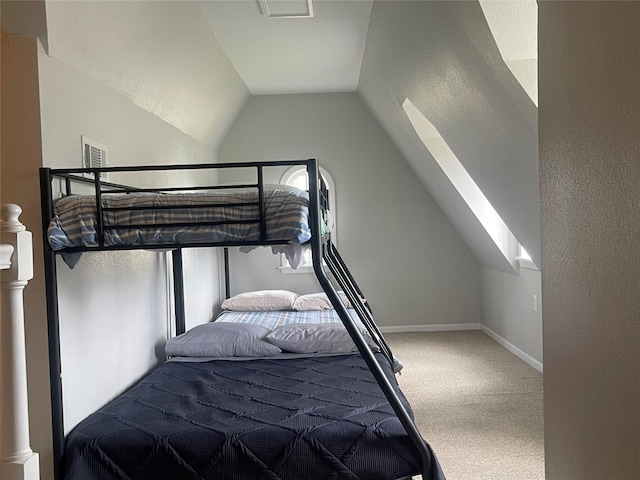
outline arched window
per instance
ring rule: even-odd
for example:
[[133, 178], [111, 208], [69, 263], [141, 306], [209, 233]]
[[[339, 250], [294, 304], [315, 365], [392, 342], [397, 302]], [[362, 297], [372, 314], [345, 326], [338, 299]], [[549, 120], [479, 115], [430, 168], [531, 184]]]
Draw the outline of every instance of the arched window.
[[[280, 183], [298, 188], [304, 190], [308, 190], [309, 186], [307, 171], [305, 166], [296, 166], [287, 170], [282, 177]], [[332, 218], [332, 233], [331, 238], [334, 244], [337, 244], [336, 235], [336, 204], [335, 185], [331, 176], [324, 168], [320, 167], [320, 174], [326, 185], [328, 191], [329, 201], [329, 206]], [[281, 256], [281, 271], [284, 273], [306, 273], [312, 270], [312, 263], [311, 252], [310, 250], [305, 253], [305, 262], [303, 266], [295, 270], [290, 268], [283, 254]]]

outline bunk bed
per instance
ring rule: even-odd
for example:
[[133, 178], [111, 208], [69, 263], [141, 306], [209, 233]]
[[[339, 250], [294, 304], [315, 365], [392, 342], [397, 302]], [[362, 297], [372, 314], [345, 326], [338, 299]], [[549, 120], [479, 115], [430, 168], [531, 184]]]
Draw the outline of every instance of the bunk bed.
[[[401, 367], [373, 320], [370, 306], [331, 240], [328, 197], [316, 160], [79, 169], [40, 169], [49, 344], [55, 478], [145, 478], [286, 479], [305, 478], [397, 479], [422, 474], [424, 480], [445, 479], [434, 453], [416, 429], [409, 404], [397, 385], [394, 375]], [[65, 439], [63, 416], [56, 259], [60, 254], [71, 268], [88, 251], [170, 249], [172, 256], [176, 336], [167, 342], [169, 360], [123, 394], [80, 423]], [[334, 315], [328, 323], [341, 323], [353, 345], [349, 352], [304, 354], [284, 345], [278, 352], [226, 353], [214, 359], [184, 351], [184, 339], [196, 334], [185, 330], [182, 248], [223, 247], [226, 297], [230, 299], [228, 247], [269, 246], [295, 260], [301, 248], [311, 248], [314, 271]], [[125, 177], [130, 173], [180, 170], [219, 171], [231, 168], [255, 172], [256, 182], [231, 185], [148, 188], [104, 181], [107, 174]], [[310, 180], [308, 192], [264, 183], [265, 168], [305, 166]], [[204, 326], [200, 330], [233, 330], [232, 335], [256, 336], [260, 342], [277, 328], [256, 325], [252, 320], [224, 317]], [[75, 185], [89, 185], [91, 192], [77, 195]], [[63, 198], [54, 202], [54, 181]], [[300, 328], [298, 319], [280, 324]], [[324, 270], [323, 261], [332, 273], [332, 281]]]

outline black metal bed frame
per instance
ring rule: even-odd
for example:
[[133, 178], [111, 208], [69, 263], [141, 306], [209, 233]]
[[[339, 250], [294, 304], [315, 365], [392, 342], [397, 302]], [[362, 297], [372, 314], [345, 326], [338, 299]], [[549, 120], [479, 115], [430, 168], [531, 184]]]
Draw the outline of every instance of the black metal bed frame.
[[[359, 317], [384, 354], [394, 367], [396, 360], [374, 321], [370, 307], [331, 239], [330, 233], [322, 235], [322, 212], [329, 208], [325, 185], [320, 174], [317, 159], [280, 161], [181, 165], [63, 169], [40, 168], [40, 176], [49, 352], [53, 441], [54, 473], [57, 480], [61, 479], [65, 439], [64, 432], [56, 256], [64, 251], [54, 251], [49, 244], [47, 233], [49, 222], [54, 215], [52, 182], [55, 177], [64, 181], [66, 194], [70, 194], [72, 182], [92, 183], [96, 198], [98, 232], [98, 246], [68, 248], [63, 252], [78, 252], [172, 248], [172, 256], [176, 335], [185, 332], [185, 313], [182, 256], [182, 248], [209, 247], [224, 247], [225, 295], [230, 297], [229, 261], [228, 247], [255, 245], [265, 246], [283, 244], [287, 241], [270, 241], [267, 237], [265, 211], [263, 170], [268, 167], [305, 166], [309, 177], [309, 207], [311, 234], [310, 244], [315, 275], [410, 438], [420, 454], [423, 474], [429, 474], [435, 469], [431, 450], [423, 439], [374, 355], [341, 300], [336, 289], [323, 268], [323, 259], [339, 286], [345, 293]], [[230, 188], [226, 185], [217, 187], [138, 188], [107, 182], [100, 179], [103, 173], [212, 169], [256, 168], [258, 183], [232, 186], [235, 188], [257, 188], [259, 218], [248, 221], [223, 223], [260, 223], [260, 239], [256, 241], [189, 243], [153, 245], [127, 245], [107, 246], [104, 242], [104, 231], [112, 228], [127, 228], [104, 225], [103, 217], [102, 195], [132, 192], [171, 192], [202, 189]], [[181, 226], [195, 226], [196, 224], [181, 224]], [[88, 172], [93, 178], [84, 177]], [[144, 225], [149, 229], [155, 225]]]

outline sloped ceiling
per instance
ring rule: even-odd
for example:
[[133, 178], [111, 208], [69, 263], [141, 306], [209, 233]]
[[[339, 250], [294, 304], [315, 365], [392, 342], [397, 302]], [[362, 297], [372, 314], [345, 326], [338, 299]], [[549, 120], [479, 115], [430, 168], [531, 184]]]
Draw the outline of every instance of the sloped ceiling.
[[203, 15], [198, 2], [146, 1], [47, 1], [46, 7], [49, 47], [49, 55], [73, 66], [129, 97], [133, 102], [168, 122], [194, 138], [216, 149], [249, 96], [248, 89], [234, 68]]
[[539, 266], [539, 208], [537, 144], [537, 109], [501, 57], [478, 1], [457, 2], [356, 0], [315, 0], [314, 19], [271, 19], [263, 16], [257, 0], [209, 1], [45, 1], [48, 54], [75, 67], [129, 97], [135, 103], [216, 150], [251, 94], [270, 94], [357, 91], [403, 153], [414, 171], [483, 264], [502, 270], [498, 250], [417, 137], [401, 106], [406, 97], [433, 123], [520, 242]]
[[488, 240], [482, 228], [416, 135], [401, 106], [405, 98], [409, 99], [434, 125], [519, 241], [539, 266], [539, 211], [537, 133], [537, 108], [504, 63], [478, 2], [416, 2], [410, 1], [388, 2], [374, 2], [358, 91], [385, 128], [430, 192], [483, 264], [502, 270], [497, 250]]
[[538, 94], [537, 29], [538, 23], [537, 0], [504, 1], [496, 0], [480, 0], [480, 4], [487, 22], [499, 48], [502, 58], [537, 107], [538, 104]]

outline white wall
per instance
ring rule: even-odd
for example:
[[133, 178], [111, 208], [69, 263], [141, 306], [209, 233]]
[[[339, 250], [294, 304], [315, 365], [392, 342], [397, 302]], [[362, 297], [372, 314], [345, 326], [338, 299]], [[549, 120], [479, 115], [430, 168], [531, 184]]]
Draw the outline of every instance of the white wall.
[[542, 287], [545, 300], [543, 314], [544, 346], [544, 394], [546, 478], [552, 480], [638, 479], [640, 468], [640, 246], [640, 110], [638, 28], [640, 24], [640, 2], [539, 2], [539, 39], [540, 176], [542, 239]]
[[[69, 429], [78, 421], [124, 389], [163, 359], [163, 343], [166, 337], [168, 317], [165, 253], [136, 251], [90, 254], [85, 254], [73, 271], [58, 260], [60, 322], [65, 413], [65, 429]], [[199, 142], [133, 103], [124, 96], [63, 62], [49, 57], [41, 47], [38, 54], [42, 135], [43, 164], [52, 167], [79, 167], [81, 163], [80, 135], [85, 135], [109, 147], [109, 165], [139, 165], [181, 163], [211, 163], [216, 158], [210, 147]], [[189, 298], [197, 298], [199, 302], [188, 309], [188, 325], [209, 321], [219, 300], [217, 261], [218, 256], [216, 250], [186, 250], [185, 254], [186, 290]], [[191, 180], [187, 173], [174, 173], [173, 180], [187, 183]]]
[[[338, 248], [371, 304], [378, 323], [385, 326], [440, 324], [467, 324], [480, 322], [479, 268], [476, 260], [410, 169], [400, 154], [356, 93], [306, 95], [258, 96], [250, 99], [218, 151], [219, 161], [238, 161], [317, 158], [335, 180], [337, 202]], [[282, 275], [277, 269], [279, 257], [261, 252], [232, 257], [233, 292], [259, 288], [287, 288], [300, 292], [320, 289], [313, 284], [312, 275]], [[279, 180], [279, 176], [274, 174], [268, 181]]]
[[[483, 330], [510, 350], [535, 368], [541, 371], [543, 362], [542, 351], [542, 307], [541, 276], [539, 271], [525, 268], [520, 268], [519, 274], [511, 274], [484, 267], [481, 267], [482, 321]], [[537, 311], [534, 311], [534, 294], [536, 297]]]

